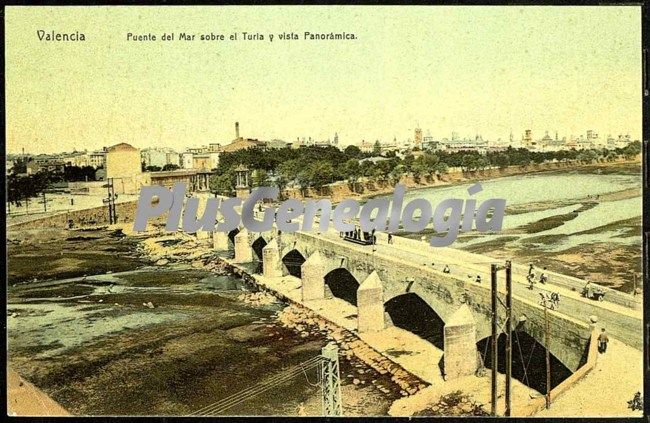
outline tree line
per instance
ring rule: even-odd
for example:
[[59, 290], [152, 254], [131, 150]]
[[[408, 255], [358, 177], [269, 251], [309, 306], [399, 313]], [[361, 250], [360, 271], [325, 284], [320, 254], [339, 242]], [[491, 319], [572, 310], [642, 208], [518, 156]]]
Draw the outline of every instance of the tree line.
[[[631, 159], [641, 152], [640, 142], [636, 141], [623, 148], [610, 149], [568, 150], [541, 152], [531, 151], [527, 149], [509, 147], [503, 151], [481, 154], [475, 151], [448, 152], [444, 151], [425, 151], [418, 155], [408, 154], [401, 158], [394, 152], [389, 152], [382, 156], [378, 154], [379, 147], [375, 147], [372, 153], [362, 153], [358, 147], [350, 145], [342, 151], [333, 146], [323, 147], [310, 146], [293, 149], [288, 147], [277, 149], [266, 149], [252, 148], [221, 154], [218, 168], [210, 181], [211, 191], [227, 196], [233, 193], [236, 182], [236, 168], [240, 165], [247, 167], [252, 173], [249, 186], [278, 186], [281, 192], [291, 184], [305, 191], [309, 188], [320, 190], [323, 186], [338, 181], [347, 181], [353, 186], [362, 177], [377, 181], [397, 183], [404, 174], [411, 175], [416, 182], [445, 174], [451, 167], [460, 168], [465, 172], [496, 168], [505, 168], [511, 166], [526, 166], [552, 161], [589, 163], [612, 161], [620, 157]], [[375, 161], [361, 159], [377, 157]]]

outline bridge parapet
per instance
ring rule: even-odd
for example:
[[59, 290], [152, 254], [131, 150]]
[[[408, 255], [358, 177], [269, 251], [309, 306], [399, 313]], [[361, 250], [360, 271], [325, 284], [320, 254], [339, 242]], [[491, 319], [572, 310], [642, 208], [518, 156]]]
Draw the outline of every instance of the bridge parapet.
[[[456, 261], [461, 260], [469, 264], [490, 263], [498, 260], [488, 256], [452, 248], [448, 247], [442, 247], [435, 250], [436, 260], [443, 260], [447, 257]], [[593, 284], [602, 288], [605, 293], [604, 300], [620, 305], [637, 310], [643, 309], [643, 300], [641, 296], [636, 296], [612, 289], [603, 285]], [[582, 279], [547, 270], [545, 272], [549, 277], [549, 283], [575, 291], [580, 292], [586, 283], [586, 281]], [[412, 249], [422, 249], [424, 242], [399, 236], [393, 236], [392, 243], [397, 246], [402, 246]], [[513, 263], [512, 268], [514, 277], [521, 278], [525, 278], [528, 272], [528, 266], [523, 264]], [[388, 235], [385, 233], [377, 233], [378, 242], [386, 244]], [[542, 269], [536, 268], [535, 272], [537, 276]]]
[[[470, 308], [477, 323], [477, 341], [489, 336], [491, 332], [491, 317], [490, 288], [488, 283], [479, 284], [452, 274], [447, 274], [414, 262], [409, 262], [375, 252], [370, 248], [362, 247], [323, 237], [311, 233], [296, 232], [283, 233], [279, 236], [281, 256], [296, 248], [304, 257], [309, 257], [317, 251], [322, 262], [324, 275], [337, 268], [346, 268], [359, 283], [363, 281], [375, 271], [382, 283], [384, 303], [394, 297], [409, 292], [415, 293], [431, 307], [445, 323], [457, 309], [465, 303]], [[585, 317], [585, 322], [553, 311], [548, 311], [553, 335], [549, 346], [552, 353], [568, 368], [574, 372], [584, 360], [584, 355], [591, 331]], [[545, 344], [543, 317], [543, 307], [533, 302], [514, 296], [513, 301], [513, 314], [515, 321], [526, 320], [518, 329], [526, 332], [543, 345]]]

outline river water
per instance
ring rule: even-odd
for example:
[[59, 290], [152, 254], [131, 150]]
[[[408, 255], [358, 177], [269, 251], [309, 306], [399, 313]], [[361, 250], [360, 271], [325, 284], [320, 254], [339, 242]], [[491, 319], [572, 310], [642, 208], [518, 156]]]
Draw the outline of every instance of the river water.
[[[544, 219], [577, 211], [581, 206], [581, 202], [590, 196], [594, 199], [601, 196], [629, 189], [640, 189], [642, 185], [641, 173], [609, 174], [595, 174], [578, 171], [568, 172], [547, 172], [513, 176], [481, 181], [482, 191], [470, 197], [466, 190], [477, 182], [471, 182], [450, 186], [426, 188], [407, 191], [405, 198], [405, 204], [412, 199], [421, 198], [428, 200], [433, 206], [448, 198], [477, 199], [477, 204], [491, 198], [505, 198], [507, 206], [520, 206], [532, 203], [548, 203], [547, 207], [542, 210], [536, 208], [515, 214], [505, 214], [502, 230], [517, 229]], [[552, 235], [572, 235], [628, 219], [642, 217], [642, 199], [639, 195], [634, 197], [613, 201], [600, 202], [592, 208], [579, 212], [577, 216], [557, 227], [527, 235], [519, 235], [520, 240], [535, 236]], [[598, 242], [609, 242], [625, 244], [641, 244], [640, 232], [638, 237], [621, 237], [621, 231], [614, 230], [576, 236], [558, 246], [546, 245], [547, 248], [567, 248], [585, 243]], [[459, 248], [485, 241], [485, 237], [476, 237], [457, 243]], [[495, 234], [490, 234], [493, 240]]]
[[[9, 366], [76, 415], [190, 415], [203, 407], [259, 384], [268, 383], [291, 367], [317, 356], [328, 341], [325, 334], [300, 333], [282, 326], [274, 315], [286, 306], [278, 301], [252, 305], [243, 300], [256, 289], [238, 278], [180, 264], [152, 266], [135, 254], [135, 241], [101, 231], [59, 233], [45, 230], [10, 235], [9, 255], [8, 336]], [[222, 414], [229, 415], [295, 415], [301, 412], [317, 415], [321, 413], [320, 387], [317, 383], [317, 369], [309, 368], [292, 379], [275, 384], [269, 391], [236, 403]], [[386, 394], [369, 382], [380, 379], [388, 387], [391, 383], [388, 375], [379, 375], [360, 362], [341, 360], [344, 393], [348, 405], [362, 414], [385, 414], [392, 400], [400, 395], [393, 389]], [[354, 374], [364, 383], [356, 386], [348, 375]], [[356, 375], [357, 369], [365, 369], [363, 375]]]

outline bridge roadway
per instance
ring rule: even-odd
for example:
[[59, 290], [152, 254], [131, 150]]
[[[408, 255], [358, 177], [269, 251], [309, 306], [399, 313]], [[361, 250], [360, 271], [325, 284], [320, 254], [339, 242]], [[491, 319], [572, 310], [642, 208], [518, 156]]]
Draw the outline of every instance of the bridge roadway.
[[[337, 231], [331, 229], [323, 233], [299, 231], [281, 234], [278, 239], [280, 257], [284, 257], [292, 250], [296, 250], [306, 259], [319, 251], [323, 267], [323, 278], [335, 269], [346, 269], [359, 284], [376, 271], [383, 286], [383, 300], [385, 304], [394, 299], [401, 302], [407, 297], [398, 298], [410, 292], [423, 300], [445, 323], [464, 303], [469, 306], [476, 321], [477, 341], [482, 340], [490, 335], [490, 302], [489, 269], [488, 263], [473, 262], [465, 251], [457, 251], [458, 259], [453, 256], [453, 249], [439, 251], [425, 243], [403, 239], [390, 246], [380, 239], [379, 245], [373, 246], [359, 245], [342, 239]], [[597, 302], [582, 298], [578, 293], [550, 283], [542, 289], [560, 293], [560, 309], [548, 311], [551, 334], [549, 347], [553, 355], [571, 371], [575, 371], [586, 358], [586, 351], [592, 331], [589, 323], [589, 316], [596, 315], [599, 320], [596, 326], [605, 326], [611, 335], [640, 351], [642, 343], [642, 325], [641, 312], [608, 302]], [[514, 278], [513, 315], [518, 328], [545, 346], [544, 313], [540, 303], [539, 287], [529, 290], [525, 281], [515, 271]], [[278, 235], [273, 231], [268, 233], [249, 234], [249, 242], [255, 242], [261, 235], [267, 242]], [[446, 261], [453, 272], [447, 275], [441, 271]], [[482, 275], [483, 283], [474, 282], [477, 274]], [[497, 317], [502, 325], [504, 314], [500, 313]], [[501, 283], [499, 291], [503, 294], [505, 284]], [[470, 255], [483, 261], [482, 256]]]
[[[526, 299], [532, 302], [539, 303], [541, 299], [540, 293], [547, 294], [554, 292], [559, 293], [560, 301], [556, 311], [566, 314], [585, 322], [593, 315], [597, 316], [599, 324], [606, 328], [609, 333], [623, 342], [640, 350], [643, 348], [643, 314], [641, 310], [637, 310], [607, 301], [596, 301], [582, 297], [581, 293], [553, 283], [552, 276], [545, 285], [537, 282], [531, 290], [525, 277], [513, 271], [513, 296]], [[436, 248], [423, 241], [402, 242], [398, 245], [394, 244], [387, 244], [386, 237], [380, 235], [379, 242], [374, 246], [359, 247], [371, 250], [374, 248], [377, 253], [384, 254], [406, 261], [415, 262], [441, 271], [448, 264], [452, 275], [466, 278], [474, 284], [477, 275], [481, 275], [482, 285], [490, 287], [490, 263], [504, 263], [504, 261], [474, 254], [470, 255], [450, 248]], [[331, 239], [340, 239], [339, 233], [332, 229], [319, 235]], [[505, 286], [505, 272], [498, 272], [498, 278], [500, 290]], [[404, 238], [393, 236], [394, 240]], [[534, 272], [539, 276], [539, 269]], [[460, 254], [459, 258], [453, 256]]]

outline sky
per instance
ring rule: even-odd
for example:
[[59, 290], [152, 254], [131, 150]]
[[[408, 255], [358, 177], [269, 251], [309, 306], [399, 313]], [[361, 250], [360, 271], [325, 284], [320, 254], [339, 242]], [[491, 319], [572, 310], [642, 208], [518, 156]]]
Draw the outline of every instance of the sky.
[[[511, 129], [518, 140], [525, 129], [532, 129], [534, 139], [548, 134], [579, 135], [592, 128], [602, 136], [630, 133], [633, 139], [641, 138], [642, 113], [641, 90], [641, 8], [637, 6], [556, 7], [550, 6], [495, 7], [445, 6], [392, 7], [360, 6], [320, 6], [84, 7], [6, 7], [5, 26], [7, 152], [47, 153], [99, 148], [125, 142], [140, 148], [156, 146], [182, 149], [214, 142], [227, 144], [235, 137], [234, 122], [239, 120], [242, 137], [293, 141], [297, 137], [332, 138], [337, 131], [342, 144], [410, 139], [416, 126], [437, 139], [451, 136], [452, 130], [463, 136], [508, 140]], [[39, 41], [37, 30], [85, 33], [84, 42]], [[303, 31], [355, 33], [355, 40], [303, 40]], [[226, 41], [179, 41], [178, 33], [224, 34]], [[157, 41], [127, 41], [127, 33], [157, 35]], [[243, 31], [264, 34], [264, 41], [242, 41]], [[283, 32], [296, 32], [301, 39], [282, 41], [276, 36]], [[174, 32], [175, 41], [161, 41], [161, 34]], [[232, 33], [238, 33], [238, 41], [228, 40]]]

